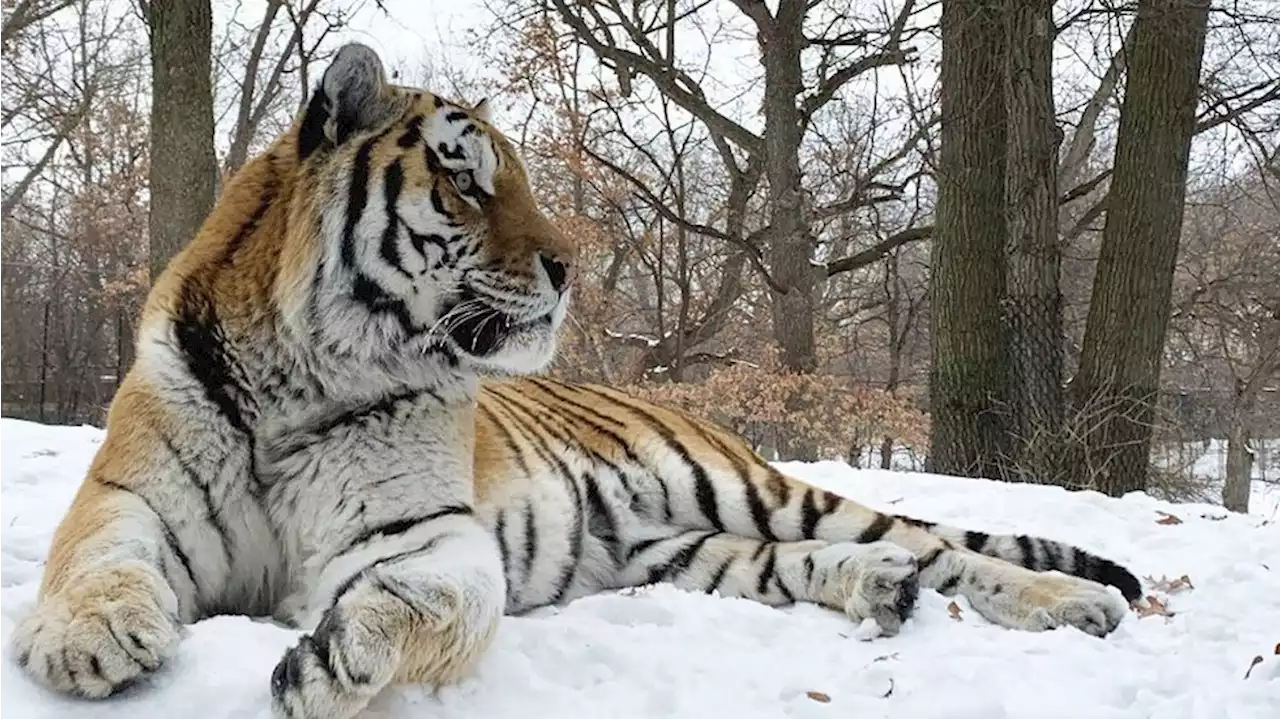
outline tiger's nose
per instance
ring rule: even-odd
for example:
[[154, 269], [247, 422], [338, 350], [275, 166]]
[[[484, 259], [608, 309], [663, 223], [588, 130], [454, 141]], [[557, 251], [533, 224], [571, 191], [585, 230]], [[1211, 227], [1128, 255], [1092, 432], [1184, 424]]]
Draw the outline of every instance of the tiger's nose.
[[553, 288], [558, 292], [563, 292], [570, 282], [570, 267], [565, 263], [545, 253], [539, 253], [538, 256], [541, 264], [548, 277]]

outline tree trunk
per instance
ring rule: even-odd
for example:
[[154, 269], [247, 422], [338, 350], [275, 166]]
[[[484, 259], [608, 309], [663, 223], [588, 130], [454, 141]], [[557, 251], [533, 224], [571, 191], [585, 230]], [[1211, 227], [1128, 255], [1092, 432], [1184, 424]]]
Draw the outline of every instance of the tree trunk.
[[1059, 277], [1057, 154], [1059, 139], [1055, 119], [1052, 79], [1052, 0], [1010, 0], [1005, 4], [1006, 54], [1004, 85], [1007, 114], [1007, 143], [1005, 169], [1007, 237], [1006, 261], [1007, 283], [1003, 307], [1009, 378], [1006, 387], [1013, 460], [1008, 476], [1026, 481], [1055, 482], [1060, 480], [1061, 436], [1064, 407], [1062, 380], [1063, 324]]
[[782, 0], [772, 23], [761, 27], [760, 44], [765, 74], [764, 105], [765, 127], [764, 138], [770, 226], [769, 265], [774, 278], [787, 292], [773, 292], [772, 317], [775, 340], [781, 352], [781, 364], [789, 372], [811, 373], [817, 366], [815, 335], [815, 294], [818, 283], [826, 275], [811, 263], [816, 243], [806, 220], [799, 152], [803, 138], [802, 117], [797, 101], [804, 89], [801, 60], [806, 3], [795, 0]]
[[155, 281], [168, 263], [193, 237], [214, 205], [218, 172], [214, 147], [214, 118], [211, 81], [212, 14], [209, 0], [154, 0], [146, 4], [150, 36], [152, 71], [150, 198], [149, 234], [151, 280]]
[[969, 476], [1001, 477], [1007, 434], [999, 405], [1005, 376], [1001, 337], [1000, 303], [1005, 283], [1004, 258], [1006, 232], [1004, 210], [1005, 124], [1002, 82], [992, 82], [1003, 73], [1003, 30], [999, 0], [947, 1], [942, 6], [941, 128], [936, 229], [931, 249], [931, 328], [930, 406], [932, 417], [929, 471]]
[[1070, 387], [1078, 425], [1095, 429], [1080, 437], [1082, 460], [1070, 462], [1076, 481], [1115, 496], [1146, 488], [1154, 406], [1157, 400], [1163, 347], [1170, 311], [1172, 280], [1182, 220], [1189, 152], [1195, 125], [1195, 115], [1209, 4], [1208, 0], [1142, 0], [1138, 5], [1128, 79], [1121, 111], [1114, 168], [1100, 254], [1088, 315], [1079, 370]]
[[1246, 424], [1239, 420], [1239, 415], [1234, 413], [1228, 436], [1227, 447], [1226, 473], [1222, 496], [1224, 507], [1232, 512], [1248, 513], [1252, 478], [1253, 456], [1248, 445], [1251, 438]]

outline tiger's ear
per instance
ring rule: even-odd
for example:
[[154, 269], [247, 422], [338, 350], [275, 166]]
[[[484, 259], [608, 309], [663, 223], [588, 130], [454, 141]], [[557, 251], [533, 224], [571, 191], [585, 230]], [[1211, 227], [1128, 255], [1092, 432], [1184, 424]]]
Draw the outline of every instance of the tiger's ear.
[[487, 123], [491, 123], [491, 105], [488, 99], [483, 99], [471, 109], [471, 114], [472, 114], [479, 119]]
[[390, 96], [382, 61], [374, 50], [363, 44], [351, 43], [339, 49], [313, 93], [303, 116], [299, 131], [298, 152], [302, 160], [324, 145], [339, 146], [355, 133], [377, 126], [386, 120], [394, 108]]

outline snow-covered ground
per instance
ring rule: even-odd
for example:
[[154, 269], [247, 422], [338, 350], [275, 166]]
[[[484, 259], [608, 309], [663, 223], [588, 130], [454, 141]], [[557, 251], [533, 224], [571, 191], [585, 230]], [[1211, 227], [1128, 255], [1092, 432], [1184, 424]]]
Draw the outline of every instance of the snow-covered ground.
[[[1158, 595], [1173, 617], [1130, 615], [1110, 638], [1096, 639], [1070, 629], [1037, 634], [1010, 631], [986, 624], [959, 599], [959, 620], [950, 616], [947, 599], [925, 590], [916, 615], [896, 638], [860, 642], [843, 616], [810, 606], [773, 610], [747, 601], [682, 593], [666, 585], [594, 597], [506, 621], [476, 676], [434, 695], [411, 687], [381, 695], [366, 716], [490, 719], [525, 718], [754, 717], [952, 719], [1280, 718], [1280, 534], [1280, 494], [1259, 483], [1251, 516], [1232, 516], [1212, 505], [1171, 505], [1137, 494], [1116, 501], [1094, 493], [1074, 494], [1055, 488], [866, 470], [837, 463], [779, 465], [815, 484], [888, 510], [994, 532], [1019, 530], [1068, 540], [1122, 562], [1143, 576], [1189, 577], [1195, 588]], [[14, 623], [33, 600], [49, 539], [102, 435], [96, 428], [51, 427], [0, 419], [3, 657], [0, 663], [0, 713], [7, 719], [52, 719], [196, 717], [250, 719], [269, 716], [268, 678], [282, 651], [296, 640], [294, 632], [242, 617], [219, 617], [192, 626], [176, 660], [150, 682], [103, 703], [78, 702], [50, 695], [20, 673], [8, 645]], [[1173, 514], [1181, 523], [1160, 523], [1161, 511]], [[1264, 658], [1244, 679], [1255, 655]]]

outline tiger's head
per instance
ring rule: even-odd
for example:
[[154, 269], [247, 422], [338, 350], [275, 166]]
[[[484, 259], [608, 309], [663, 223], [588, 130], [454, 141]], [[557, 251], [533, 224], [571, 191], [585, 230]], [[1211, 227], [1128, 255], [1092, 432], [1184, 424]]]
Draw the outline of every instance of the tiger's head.
[[425, 91], [389, 84], [377, 53], [362, 44], [348, 44], [339, 50], [294, 126], [298, 169], [291, 218], [291, 243], [277, 287], [277, 300], [325, 350], [353, 357], [381, 358], [439, 351], [479, 373], [526, 373], [542, 369], [554, 355], [556, 333], [565, 315], [574, 276], [575, 248], [538, 208], [525, 171], [511, 143], [491, 125], [486, 101], [468, 108]]

